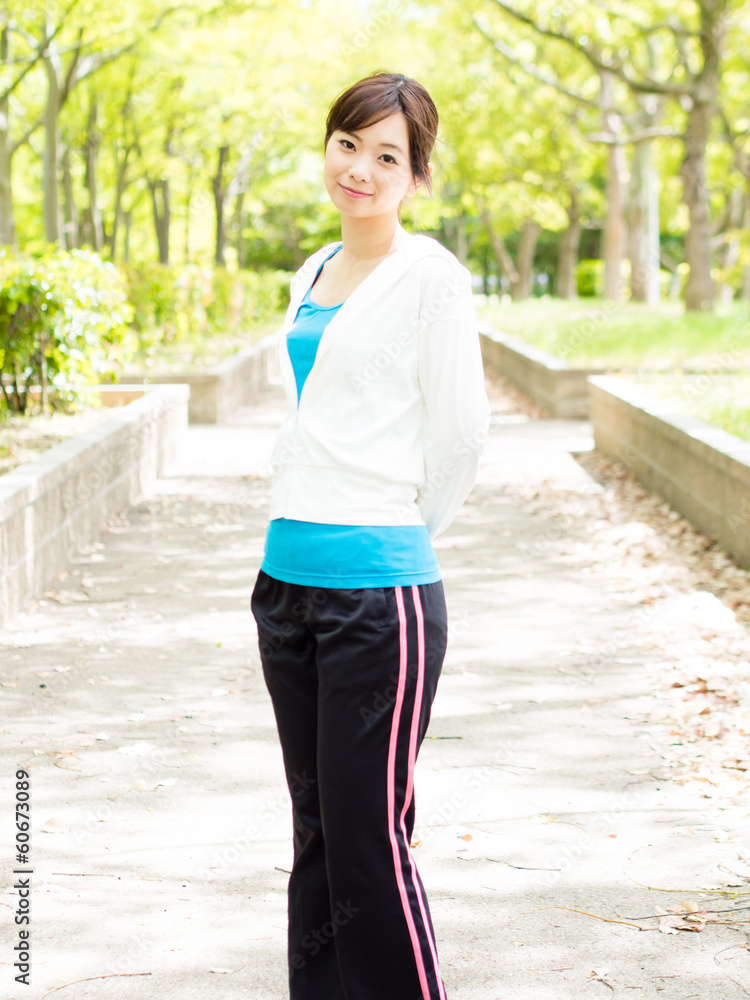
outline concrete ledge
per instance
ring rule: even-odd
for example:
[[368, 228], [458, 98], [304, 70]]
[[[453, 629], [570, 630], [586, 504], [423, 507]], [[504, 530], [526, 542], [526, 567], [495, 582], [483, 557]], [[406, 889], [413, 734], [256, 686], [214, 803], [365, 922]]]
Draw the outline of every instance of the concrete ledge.
[[588, 379], [595, 447], [625, 464], [646, 488], [659, 494], [694, 524], [714, 537], [741, 567], [750, 568], [750, 443], [693, 417], [675, 411], [669, 402], [654, 397], [640, 387], [612, 376], [593, 376]]
[[487, 368], [507, 377], [518, 389], [543, 408], [553, 417], [587, 419], [590, 413], [587, 377], [593, 374], [601, 374], [614, 369], [594, 368], [572, 368], [560, 358], [527, 344], [521, 340], [480, 324], [479, 330], [483, 360]]
[[[71, 554], [97, 539], [109, 517], [151, 490], [153, 482], [175, 458], [187, 422], [190, 387], [185, 385], [139, 387], [138, 397], [94, 427], [52, 447], [37, 458], [0, 477], [0, 626], [26, 607], [27, 602], [40, 594], [69, 560]], [[118, 387], [94, 386], [88, 391], [99, 391], [112, 402]]]
[[135, 383], [139, 385], [184, 383], [190, 385], [189, 423], [223, 423], [241, 406], [252, 403], [260, 391], [266, 386], [278, 367], [277, 348], [280, 331], [275, 331], [213, 366], [203, 373], [150, 374], [146, 373], [124, 375], [119, 378], [118, 385]]

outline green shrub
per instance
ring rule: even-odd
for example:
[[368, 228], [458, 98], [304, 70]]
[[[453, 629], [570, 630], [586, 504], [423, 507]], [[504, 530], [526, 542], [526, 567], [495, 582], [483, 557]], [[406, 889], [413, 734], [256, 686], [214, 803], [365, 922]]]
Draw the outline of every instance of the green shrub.
[[604, 261], [597, 259], [583, 259], [578, 262], [576, 272], [578, 296], [583, 297], [593, 297], [602, 295], [604, 287]]
[[8, 248], [0, 250], [0, 377], [6, 407], [24, 413], [27, 406], [26, 386], [42, 386], [42, 406], [78, 405], [84, 384], [111, 380], [139, 355], [152, 354], [161, 346], [205, 339], [218, 334], [241, 333], [270, 319], [287, 303], [290, 276], [286, 271], [236, 272], [194, 264], [174, 266], [149, 263], [124, 265], [120, 270], [91, 251], [51, 249], [34, 257]]
[[146, 353], [157, 347], [184, 340], [211, 336], [215, 334], [245, 330], [267, 319], [285, 305], [290, 276], [287, 271], [273, 270], [259, 272], [243, 271], [231, 272], [224, 268], [193, 264], [178, 266], [149, 263], [125, 265], [123, 269], [127, 279], [130, 299], [135, 311], [133, 325], [138, 337], [141, 351]]
[[[132, 318], [125, 285], [116, 267], [93, 252], [85, 250], [62, 251], [57, 249], [32, 258], [6, 246], [0, 249], [0, 379], [5, 406], [17, 412], [26, 412], [28, 400], [27, 387], [40, 385], [42, 393], [42, 408], [79, 404], [84, 385], [102, 381], [129, 357], [137, 346], [128, 325]], [[9, 374], [9, 386], [2, 378], [3, 373]]]

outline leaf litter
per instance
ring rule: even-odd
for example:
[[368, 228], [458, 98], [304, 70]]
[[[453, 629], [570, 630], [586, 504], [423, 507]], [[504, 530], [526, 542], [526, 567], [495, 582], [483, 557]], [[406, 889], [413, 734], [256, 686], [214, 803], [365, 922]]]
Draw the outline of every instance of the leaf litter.
[[[644, 705], [642, 722], [651, 724], [661, 752], [666, 780], [695, 787], [701, 797], [746, 805], [750, 794], [750, 572], [736, 565], [708, 534], [692, 525], [659, 496], [646, 490], [622, 463], [595, 450], [570, 454], [591, 478], [591, 489], [564, 489], [545, 481], [532, 485], [507, 482], [499, 489], [526, 512], [551, 520], [557, 529], [545, 542], [549, 557], [575, 565], [612, 600], [634, 609], [627, 634], [614, 637], [620, 647], [613, 658], [619, 662], [629, 653], [641, 654], [633, 661], [649, 671], [651, 689]], [[487, 380], [495, 408], [537, 419], [548, 415], [503, 378]], [[601, 654], [598, 648], [580, 640], [570, 650], [577, 662]], [[579, 679], [587, 679], [584, 667]]]

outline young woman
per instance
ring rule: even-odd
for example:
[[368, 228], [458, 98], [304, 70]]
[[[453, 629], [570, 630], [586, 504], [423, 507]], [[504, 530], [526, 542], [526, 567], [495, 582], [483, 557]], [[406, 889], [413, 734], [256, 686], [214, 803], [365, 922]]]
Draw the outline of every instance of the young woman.
[[264, 556], [251, 599], [265, 681], [273, 703], [293, 810], [294, 859], [288, 887], [288, 957], [291, 1000], [447, 1000], [427, 898], [410, 847], [415, 815], [414, 768], [429, 719], [446, 648], [447, 618], [441, 571], [430, 541], [447, 527], [472, 487], [490, 421], [469, 271], [433, 237], [408, 234], [400, 224], [399, 205], [429, 181], [439, 116], [431, 97], [417, 81], [395, 73], [378, 73], [354, 83], [332, 103], [326, 122], [324, 175], [327, 192], [341, 215], [341, 240], [316, 251], [292, 278], [279, 356], [289, 407], [271, 455], [271, 506]]

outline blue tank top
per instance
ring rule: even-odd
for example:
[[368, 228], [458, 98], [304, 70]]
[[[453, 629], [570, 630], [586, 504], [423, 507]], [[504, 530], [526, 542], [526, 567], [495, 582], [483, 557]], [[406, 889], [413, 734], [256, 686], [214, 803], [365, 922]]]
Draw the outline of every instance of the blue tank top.
[[[269, 520], [261, 569], [269, 575], [285, 582], [313, 585], [326, 588], [361, 588], [432, 583], [441, 579], [441, 571], [425, 525], [340, 525], [279, 518]], [[309, 289], [303, 298], [294, 322], [287, 335], [287, 345], [294, 372], [299, 401], [304, 383], [313, 365], [322, 333], [343, 303], [325, 308], [311, 301]]]

